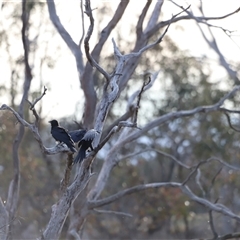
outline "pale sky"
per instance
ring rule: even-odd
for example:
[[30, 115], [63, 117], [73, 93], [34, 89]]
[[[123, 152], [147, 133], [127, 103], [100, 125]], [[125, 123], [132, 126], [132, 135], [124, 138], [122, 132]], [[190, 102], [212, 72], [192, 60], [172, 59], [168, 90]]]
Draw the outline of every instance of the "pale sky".
[[[43, 81], [45, 85], [50, 81], [51, 88], [43, 99], [43, 106], [44, 112], [43, 116], [50, 120], [53, 116], [56, 118], [71, 115], [76, 111], [76, 103], [81, 103], [83, 100], [83, 95], [80, 89], [77, 71], [74, 58], [61, 38], [58, 34], [53, 37], [48, 34], [46, 29], [50, 29], [54, 27], [51, 24], [43, 29], [43, 34], [42, 39], [46, 38], [50, 46], [47, 51], [53, 56], [57, 56], [57, 61], [54, 69], [50, 69], [44, 68], [43, 75]], [[212, 60], [216, 60], [216, 54], [207, 46], [194, 22], [189, 20], [176, 23], [182, 28], [175, 28], [176, 24], [172, 26], [170, 28], [168, 34], [171, 38], [176, 40], [180, 48], [190, 51], [193, 55], [197, 56], [208, 55]], [[236, 30], [234, 39], [235, 45], [220, 29], [212, 29], [215, 35], [220, 49], [227, 58], [232, 61], [239, 61], [240, 49], [240, 40], [239, 36], [240, 32], [240, 12], [227, 19], [216, 21], [212, 21], [211, 24], [218, 25], [230, 30]], [[81, 21], [79, 4], [79, 0], [66, 1], [60, 0], [57, 3], [57, 12], [62, 22], [71, 35], [74, 41], [78, 42], [81, 35]], [[230, 0], [226, 1], [212, 0], [203, 0], [203, 5], [206, 16], [221, 16], [236, 10], [240, 5], [239, 0]], [[123, 39], [127, 36], [124, 32], [128, 31], [128, 25], [137, 23], [134, 16], [138, 16], [141, 12], [142, 7], [146, 1], [142, 0], [131, 0], [125, 16], [121, 21], [121, 26], [123, 30]], [[180, 10], [168, 1], [165, 1], [162, 11], [164, 12], [163, 20], [169, 19], [174, 14], [178, 13]], [[5, 71], [1, 70], [0, 75], [0, 82], [9, 82], [9, 70], [6, 64], [6, 59], [3, 53], [0, 56], [0, 64]], [[199, 3], [199, 0], [192, 0], [184, 1], [178, 0], [177, 3], [185, 7], [191, 4], [193, 12], [199, 13], [195, 6], [194, 8], [195, 3]], [[103, 5], [113, 5], [115, 8], [119, 1], [102, 1], [92, 0], [92, 8], [98, 7], [98, 4]], [[112, 47], [111, 38], [117, 34], [115, 29], [107, 41], [110, 51]], [[33, 83], [33, 88], [38, 88], [39, 77], [35, 76]], [[4, 26], [6, 25], [7, 19], [1, 14], [0, 19]], [[106, 23], [110, 18], [112, 13], [105, 13]], [[93, 45], [97, 40], [97, 36], [95, 34], [91, 42]], [[7, 99], [1, 96], [0, 104], [5, 103]], [[19, 48], [21, 39], [18, 39], [18, 49], [15, 51], [23, 51]], [[217, 73], [225, 74], [224, 70], [218, 70]], [[56, 43], [60, 47], [56, 53]], [[98, 13], [97, 8], [94, 12], [95, 17]], [[86, 17], [85, 21], [88, 25], [89, 21]], [[80, 111], [78, 116], [82, 116]]]

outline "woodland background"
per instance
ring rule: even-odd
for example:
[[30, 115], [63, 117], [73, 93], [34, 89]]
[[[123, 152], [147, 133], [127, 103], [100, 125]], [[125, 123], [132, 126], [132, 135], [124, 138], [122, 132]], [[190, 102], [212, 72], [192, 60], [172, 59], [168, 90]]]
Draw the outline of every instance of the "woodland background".
[[[196, 17], [202, 13], [201, 1], [194, 1], [193, 5], [179, 16], [187, 16], [187, 20], [181, 19], [172, 23], [160, 44], [156, 44], [142, 54], [119, 95], [107, 115], [103, 128], [105, 136], [109, 133], [113, 123], [127, 112], [130, 97], [136, 91], [150, 78], [154, 79], [153, 86], [141, 95], [140, 107], [138, 111], [137, 126], [141, 128], [160, 116], [173, 112], [189, 110], [202, 106], [213, 105], [236, 87], [237, 91], [224, 102], [224, 108], [209, 112], [205, 110], [185, 117], [174, 117], [145, 133], [135, 140], [125, 145], [118, 154], [116, 163], [101, 194], [101, 199], [133, 186], [150, 183], [183, 182], [187, 179], [188, 187], [199, 197], [228, 208], [236, 215], [232, 216], [215, 211], [184, 195], [180, 188], [174, 187], [146, 189], [123, 197], [103, 207], [101, 211], [91, 211], [79, 229], [79, 237], [86, 239], [139, 239], [210, 238], [240, 231], [240, 210], [240, 187], [239, 100], [239, 60], [227, 58], [227, 48], [234, 49], [239, 57], [239, 29], [230, 29], [231, 25], [224, 23], [230, 18], [233, 22], [239, 20], [239, 7], [215, 16], [214, 21], [206, 21]], [[44, 85], [48, 89], [45, 96], [36, 104], [36, 110], [40, 117], [38, 124], [38, 131], [45, 146], [52, 147], [55, 143], [50, 134], [49, 120], [57, 118], [62, 126], [69, 130], [73, 130], [79, 127], [75, 122], [81, 123], [83, 127], [94, 128], [94, 113], [86, 113], [85, 97], [83, 93], [84, 82], [79, 79], [79, 72], [73, 57], [75, 53], [61, 34], [54, 27], [49, 16], [47, 3], [35, 1], [10, 2], [2, 1], [1, 6], [0, 39], [1, 63], [0, 84], [0, 104], [6, 104], [19, 112], [20, 102], [24, 102], [21, 114], [27, 122], [33, 123], [35, 119], [26, 100], [33, 101], [43, 93]], [[10, 239], [34, 239], [42, 234], [51, 216], [52, 206], [58, 201], [61, 194], [60, 185], [66, 166], [66, 153], [59, 153], [51, 156], [44, 154], [30, 130], [26, 129], [18, 151], [21, 177], [16, 211], [9, 221], [11, 228]], [[111, 38], [113, 37], [121, 53], [126, 54], [132, 52], [139, 36], [135, 28], [146, 3], [150, 6], [143, 25], [146, 29], [158, 2], [164, 4], [155, 23], [162, 23], [164, 28], [158, 27], [145, 44], [155, 41], [168, 26], [165, 22], [178, 13], [189, 6], [186, 1], [177, 6], [173, 1], [140, 1], [136, 11], [131, 8], [127, 11], [133, 11], [131, 18], [123, 16], [113, 27], [112, 34], [109, 34], [101, 53], [93, 56], [108, 73], [114, 72], [115, 60]], [[19, 130], [20, 125], [11, 111], [0, 111], [0, 195], [4, 204], [8, 201], [9, 185], [14, 175], [14, 140]], [[78, 14], [64, 11], [66, 5], [56, 2], [56, 7], [60, 19], [82, 51], [84, 61], [87, 62], [83, 45], [89, 23], [88, 17], [84, 13], [85, 23], [81, 23], [84, 7], [81, 1], [74, 5], [79, 7]], [[116, 12], [116, 7], [107, 2], [91, 1], [95, 23], [92, 36], [89, 43], [92, 50], [97, 43], [104, 28]], [[95, 184], [107, 155], [120, 138], [116, 133], [98, 153], [92, 167], [94, 173], [85, 191], [89, 191]], [[96, 94], [96, 102], [100, 102], [106, 79], [93, 67], [91, 80]], [[60, 237], [69, 239], [70, 218], [66, 218]], [[28, 73], [32, 83], [26, 99], [22, 99]], [[182, 49], [176, 31], [191, 46], [190, 50]], [[229, 44], [223, 46], [218, 38], [226, 38]], [[73, 166], [70, 182], [74, 180], [74, 173], [79, 170]], [[125, 135], [138, 129], [125, 128]], [[189, 29], [199, 32], [197, 36], [189, 34]], [[196, 40], [196, 51], [191, 47]], [[201, 53], [201, 48], [209, 50]], [[127, 213], [122, 215], [115, 212]], [[221, 21], [220, 16], [225, 16]]]

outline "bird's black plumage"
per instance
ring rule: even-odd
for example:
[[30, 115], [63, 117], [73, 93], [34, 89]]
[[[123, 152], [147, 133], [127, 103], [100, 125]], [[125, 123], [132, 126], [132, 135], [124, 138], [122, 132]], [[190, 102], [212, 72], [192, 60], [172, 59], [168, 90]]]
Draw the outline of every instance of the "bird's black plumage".
[[99, 133], [99, 132], [93, 129], [92, 129], [88, 131], [87, 131], [83, 138], [79, 141], [78, 145], [79, 149], [78, 153], [74, 159], [74, 163], [81, 162], [86, 156], [86, 152], [89, 147], [92, 151], [93, 149], [92, 143], [94, 139]]
[[59, 125], [57, 120], [52, 120], [48, 122], [51, 124], [51, 133], [54, 139], [59, 142], [62, 143], [62, 142], [65, 143], [72, 152], [76, 152], [76, 150], [74, 146], [74, 143], [70, 136], [64, 128], [60, 126]]
[[80, 130], [69, 131], [68, 133], [72, 139], [75, 143], [79, 142], [84, 136], [86, 134], [87, 130], [83, 129], [78, 129]]

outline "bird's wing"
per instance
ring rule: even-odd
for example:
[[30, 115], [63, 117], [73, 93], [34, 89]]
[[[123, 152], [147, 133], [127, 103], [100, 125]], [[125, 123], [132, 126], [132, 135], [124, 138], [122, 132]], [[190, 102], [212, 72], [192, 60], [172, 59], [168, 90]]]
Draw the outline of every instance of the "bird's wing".
[[54, 138], [58, 141], [66, 143], [70, 143], [74, 144], [71, 138], [67, 132], [66, 131], [66, 130], [60, 127], [56, 128], [53, 128], [52, 130], [52, 134]]
[[91, 130], [90, 130], [85, 134], [83, 139], [87, 141], [93, 141], [93, 140], [99, 133], [93, 129]]
[[79, 142], [84, 136], [87, 131], [83, 129], [80, 130], [70, 131], [68, 133], [71, 137], [74, 142]]

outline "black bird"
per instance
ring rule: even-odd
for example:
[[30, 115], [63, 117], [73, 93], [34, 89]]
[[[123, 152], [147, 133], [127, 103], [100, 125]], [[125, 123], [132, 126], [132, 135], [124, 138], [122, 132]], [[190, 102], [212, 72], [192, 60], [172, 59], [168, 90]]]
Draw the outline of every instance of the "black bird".
[[87, 130], [83, 129], [78, 129], [80, 130], [69, 131], [68, 133], [72, 139], [75, 143], [79, 142], [84, 136], [86, 134]]
[[88, 131], [87, 131], [83, 138], [82, 138], [78, 144], [79, 149], [78, 153], [74, 159], [74, 164], [78, 162], [81, 162], [86, 156], [86, 152], [88, 149], [89, 147], [92, 151], [93, 149], [92, 143], [94, 139], [99, 133], [99, 132], [93, 129], [92, 129]]
[[59, 124], [57, 120], [52, 120], [48, 122], [51, 124], [51, 133], [54, 139], [59, 142], [62, 143], [62, 142], [65, 143], [72, 152], [76, 152], [76, 150], [74, 146], [74, 143], [70, 136], [67, 132], [63, 127], [59, 126]]

